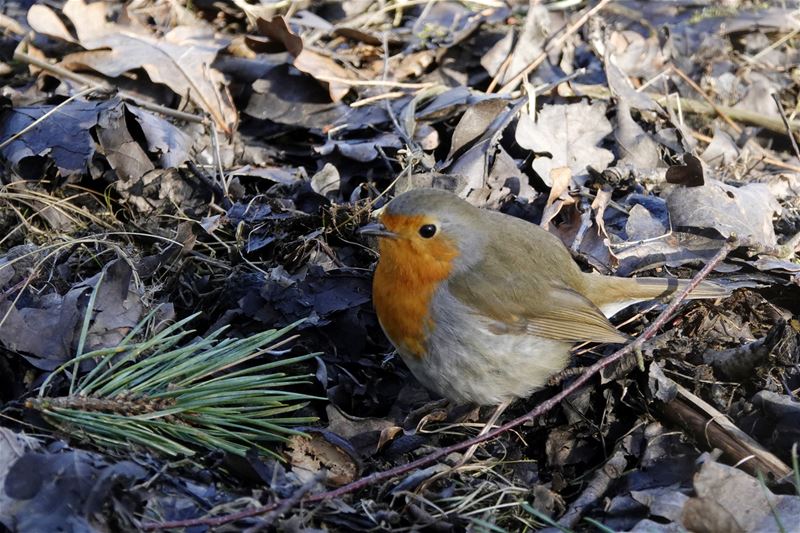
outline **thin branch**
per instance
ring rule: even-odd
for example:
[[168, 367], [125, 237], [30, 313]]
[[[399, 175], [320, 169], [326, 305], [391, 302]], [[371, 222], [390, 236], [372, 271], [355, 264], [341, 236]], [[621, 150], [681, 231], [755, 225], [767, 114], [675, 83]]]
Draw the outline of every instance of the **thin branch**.
[[624, 452], [618, 448], [603, 466], [595, 471], [585, 488], [563, 516], [558, 521], [558, 525], [568, 528], [574, 528], [589, 508], [596, 506], [616, 480], [624, 473], [627, 463]]
[[[720, 250], [672, 301], [639, 337], [610, 356], [600, 360], [591, 366], [571, 384], [524, 415], [510, 421], [494, 430], [487, 433], [438, 450], [426, 456], [381, 472], [377, 472], [338, 488], [303, 498], [300, 503], [313, 503], [329, 500], [399, 476], [428, 465], [446, 457], [450, 454], [493, 439], [510, 430], [545, 414], [577, 390], [604, 368], [639, 348], [665, 325], [688, 295], [694, 289], [717, 267], [738, 244], [737, 238], [729, 238]], [[141, 529], [149, 531], [174, 528], [185, 528], [201, 525], [216, 527], [224, 524], [270, 512], [280, 507], [284, 499], [266, 506], [221, 516], [158, 523], [152, 522], [143, 524]]]
[[96, 87], [89, 87], [73, 95], [51, 109], [22, 129], [0, 143], [0, 149], [4, 148], [12, 142], [38, 126], [42, 122], [48, 119], [52, 115], [56, 113], [73, 101], [96, 91]]
[[712, 98], [705, 93], [700, 86], [678, 67], [674, 64], [670, 66], [673, 72], [674, 72], [681, 78], [711, 106], [715, 113], [727, 123], [738, 134], [742, 133], [742, 128], [732, 120], [724, 110], [714, 102]]
[[264, 517], [263, 522], [258, 526], [265, 528], [273, 524], [273, 522], [283, 514], [300, 503], [304, 496], [318, 484], [324, 476], [322, 472], [318, 472], [308, 480], [288, 497], [280, 501], [275, 509]]
[[[597, 5], [590, 9], [585, 13], [562, 33], [559, 37], [548, 43], [545, 47], [544, 51], [522, 70], [502, 86], [499, 92], [509, 92], [522, 80], [543, 63], [551, 50], [561, 47], [567, 39], [581, 29], [586, 22], [606, 6], [611, 0], [600, 0]], [[486, 92], [491, 93], [495, 87], [489, 87]]]
[[[785, 125], [781, 119], [771, 117], [761, 113], [717, 104], [716, 108], [733, 120], [766, 129], [781, 134], [785, 133]], [[717, 114], [714, 108], [706, 102], [685, 97], [664, 95], [644, 92], [663, 107], [669, 107], [687, 113], [699, 114], [712, 116]], [[577, 94], [588, 96], [597, 99], [608, 100], [611, 96], [610, 90], [604, 86], [596, 85], [587, 85], [575, 84], [574, 89]], [[800, 129], [800, 120], [794, 119], [788, 121], [792, 129]], [[793, 170], [799, 170], [795, 165], [790, 167], [783, 163], [784, 168], [789, 168]]]
[[800, 160], [800, 150], [791, 125], [779, 97], [777, 93], [773, 92], [772, 91], [771, 95], [776, 104], [780, 114], [782, 120], [787, 131], [787, 134], [791, 142], [795, 154]]

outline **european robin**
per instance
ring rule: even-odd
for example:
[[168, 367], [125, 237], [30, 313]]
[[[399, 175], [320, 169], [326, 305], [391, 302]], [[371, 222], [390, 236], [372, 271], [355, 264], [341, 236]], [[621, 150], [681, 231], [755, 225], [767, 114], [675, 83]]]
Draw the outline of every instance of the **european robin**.
[[[444, 190], [416, 189], [397, 196], [383, 208], [378, 222], [364, 227], [359, 232], [377, 237], [380, 255], [373, 280], [373, 302], [383, 330], [413, 374], [425, 386], [453, 402], [483, 405], [506, 404], [514, 399], [528, 396], [569, 364], [571, 346], [582, 341], [618, 343], [628, 340], [607, 319], [630, 304], [662, 297], [683, 287], [686, 281], [658, 278], [623, 278], [582, 272], [560, 239], [538, 226], [499, 212], [480, 209]], [[705, 281], [689, 296], [697, 299], [727, 295], [725, 288]]]

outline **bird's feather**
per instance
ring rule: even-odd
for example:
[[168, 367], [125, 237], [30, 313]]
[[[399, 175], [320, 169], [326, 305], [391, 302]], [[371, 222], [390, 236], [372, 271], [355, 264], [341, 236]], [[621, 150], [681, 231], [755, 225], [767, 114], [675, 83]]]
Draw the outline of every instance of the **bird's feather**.
[[453, 295], [478, 313], [497, 321], [497, 333], [526, 333], [553, 340], [573, 342], [589, 341], [602, 342], [623, 342], [628, 338], [614, 328], [597, 306], [580, 294], [584, 287], [583, 274], [566, 249], [556, 237], [539, 227], [521, 220], [513, 219], [487, 211], [498, 235], [488, 243], [482, 260], [467, 271], [453, 275], [448, 283]]

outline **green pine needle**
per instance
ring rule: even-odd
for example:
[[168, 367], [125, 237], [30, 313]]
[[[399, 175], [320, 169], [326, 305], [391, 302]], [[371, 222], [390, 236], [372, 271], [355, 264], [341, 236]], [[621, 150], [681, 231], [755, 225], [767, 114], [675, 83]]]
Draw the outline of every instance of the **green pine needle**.
[[[278, 330], [268, 330], [243, 339], [220, 338], [224, 328], [191, 343], [185, 342], [193, 331], [182, 329], [195, 315], [178, 322], [143, 340], [133, 340], [145, 330], [155, 315], [155, 310], [132, 330], [119, 345], [79, 355], [58, 368], [40, 388], [38, 397], [28, 401], [29, 406], [42, 412], [53, 425], [72, 436], [114, 448], [138, 445], [169, 456], [194, 454], [197, 448], [218, 449], [242, 456], [251, 448], [278, 457], [270, 446], [300, 432], [292, 428], [314, 422], [316, 418], [285, 416], [304, 406], [315, 397], [294, 392], [296, 385], [308, 383], [310, 375], [290, 374], [291, 365], [315, 356], [310, 354], [242, 367], [243, 363], [272, 352], [290, 339], [280, 339], [298, 324]], [[46, 392], [54, 376], [71, 370], [70, 393], [67, 397], [47, 398]], [[75, 372], [83, 360], [96, 360], [96, 366], [83, 377], [77, 378]]]

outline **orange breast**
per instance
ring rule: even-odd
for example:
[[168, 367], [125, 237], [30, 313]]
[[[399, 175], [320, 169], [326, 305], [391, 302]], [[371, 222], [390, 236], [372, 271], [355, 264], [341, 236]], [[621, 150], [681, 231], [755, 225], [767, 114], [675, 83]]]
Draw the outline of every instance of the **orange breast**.
[[456, 247], [442, 235], [432, 239], [415, 238], [417, 228], [424, 222], [421, 217], [405, 217], [399, 220], [385, 214], [381, 220], [387, 227], [402, 236], [397, 239], [380, 238], [380, 257], [373, 281], [373, 302], [382, 326], [392, 343], [402, 352], [409, 353], [418, 358], [424, 357], [426, 350], [426, 339], [434, 327], [430, 315], [430, 303], [436, 289], [449, 275], [452, 269], [452, 262], [458, 254]]

